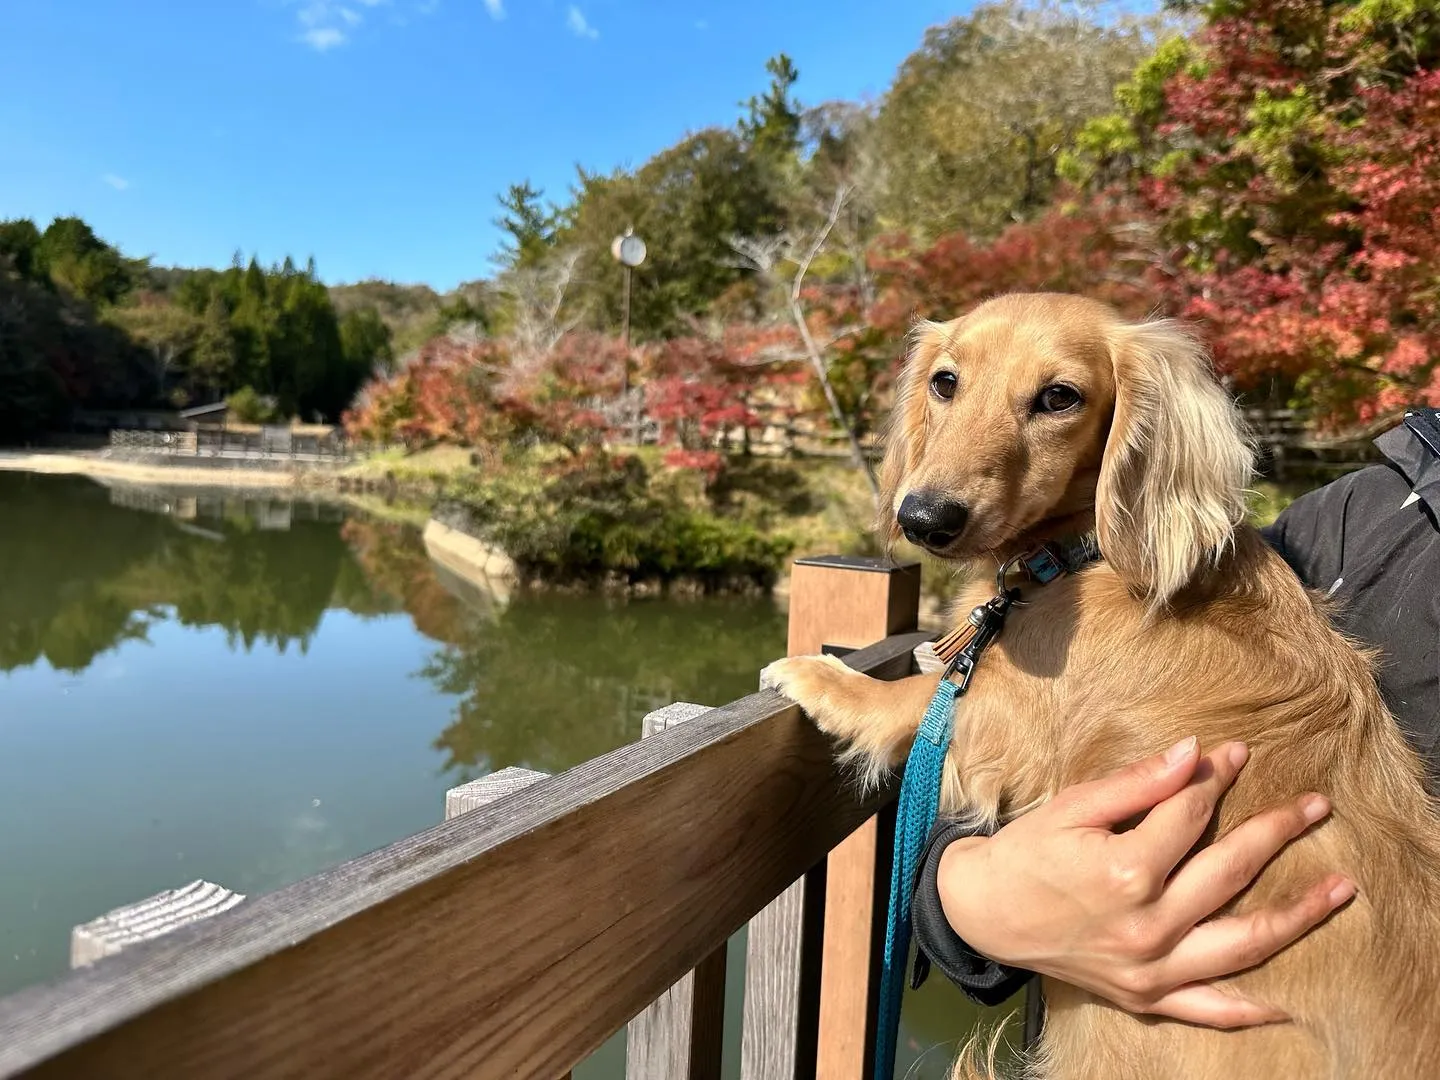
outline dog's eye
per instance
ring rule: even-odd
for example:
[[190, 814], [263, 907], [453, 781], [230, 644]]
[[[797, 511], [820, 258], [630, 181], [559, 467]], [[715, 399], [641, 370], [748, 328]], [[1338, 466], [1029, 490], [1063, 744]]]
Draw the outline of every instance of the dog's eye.
[[954, 372], [941, 370], [936, 372], [931, 376], [929, 385], [932, 393], [938, 398], [945, 400], [953, 399], [958, 387], [958, 379]]
[[1056, 384], [1043, 389], [1037, 396], [1032, 407], [1035, 412], [1056, 413], [1067, 411], [1079, 405], [1082, 400], [1081, 395], [1072, 387], [1062, 384]]

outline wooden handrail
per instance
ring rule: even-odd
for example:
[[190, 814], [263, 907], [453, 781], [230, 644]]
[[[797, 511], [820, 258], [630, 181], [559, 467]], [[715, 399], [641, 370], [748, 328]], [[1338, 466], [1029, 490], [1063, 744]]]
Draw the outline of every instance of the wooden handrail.
[[[565, 1074], [892, 798], [888, 789], [863, 800], [834, 763], [829, 741], [781, 697], [763, 691], [712, 711], [688, 724], [604, 755], [432, 829], [39, 987], [0, 1000], [0, 1076], [67, 1077], [551, 1077]], [[913, 649], [931, 635], [911, 633], [891, 637], [846, 656], [848, 664], [883, 679], [913, 671]]]

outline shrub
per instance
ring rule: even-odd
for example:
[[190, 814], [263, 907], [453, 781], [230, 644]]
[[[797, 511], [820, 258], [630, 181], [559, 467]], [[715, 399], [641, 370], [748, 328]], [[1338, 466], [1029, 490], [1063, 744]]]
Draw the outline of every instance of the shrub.
[[627, 583], [691, 581], [708, 590], [746, 585], [770, 588], [795, 544], [786, 536], [767, 536], [751, 525], [692, 508], [653, 489], [647, 469], [638, 458], [594, 453], [547, 467], [512, 467], [452, 490], [438, 515], [446, 522], [504, 550], [528, 578], [554, 584], [618, 581]]
[[251, 386], [245, 386], [229, 395], [226, 401], [231, 418], [240, 423], [251, 424], [269, 424], [279, 419], [275, 399], [258, 394]]

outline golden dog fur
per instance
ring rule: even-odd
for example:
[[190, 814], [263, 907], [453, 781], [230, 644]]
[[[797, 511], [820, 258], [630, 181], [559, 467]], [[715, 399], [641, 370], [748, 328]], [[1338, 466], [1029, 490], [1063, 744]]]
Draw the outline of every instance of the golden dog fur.
[[[942, 558], [981, 570], [956, 604], [959, 616], [990, 596], [995, 565], [1043, 539], [1095, 528], [1105, 561], [1043, 587], [1030, 586], [958, 705], [940, 812], [1003, 822], [1078, 782], [1091, 780], [1194, 734], [1203, 751], [1233, 739], [1249, 744], [1250, 760], [1222, 801], [1212, 839], [1280, 801], [1314, 790], [1331, 797], [1333, 813], [1283, 850], [1224, 912], [1288, 902], [1334, 871], [1358, 883], [1357, 898], [1287, 949], [1220, 984], [1283, 1010], [1292, 1022], [1225, 1032], [1127, 1012], [1073, 987], [1045, 979], [1046, 1027], [1029, 1073], [1047, 1080], [1320, 1080], [1440, 1076], [1440, 833], [1419, 760], [1380, 700], [1369, 657], [1331, 628], [1323, 608], [1244, 518], [1251, 457], [1235, 407], [1214, 380], [1203, 348], [1170, 321], [1126, 322], [1105, 305], [1076, 297], [1035, 293], [1001, 297], [952, 322], [919, 327], [894, 412], [883, 477], [882, 527], [896, 534], [895, 511], [907, 491], [940, 492], [969, 506], [969, 525]], [[767, 668], [764, 681], [795, 700], [872, 776], [902, 764], [938, 679], [932, 674], [884, 684], [828, 658], [799, 656]], [[1037, 393], [1059, 381], [1081, 392], [1082, 404], [1063, 412], [1032, 412]], [[954, 372], [959, 390], [947, 401], [929, 390], [934, 371]], [[1156, 894], [1163, 882], [1135, 880], [1139, 894]]]

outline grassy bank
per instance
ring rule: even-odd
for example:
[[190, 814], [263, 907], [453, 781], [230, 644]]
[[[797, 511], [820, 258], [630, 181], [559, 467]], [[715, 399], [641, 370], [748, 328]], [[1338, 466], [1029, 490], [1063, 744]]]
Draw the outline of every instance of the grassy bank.
[[[666, 468], [657, 450], [574, 458], [551, 448], [514, 453], [501, 462], [477, 459], [467, 448], [437, 447], [413, 453], [389, 450], [344, 469], [291, 472], [232, 469], [188, 470], [174, 466], [109, 460], [93, 454], [0, 455], [0, 466], [42, 472], [73, 472], [150, 484], [178, 483], [323, 489], [344, 487], [347, 501], [370, 515], [421, 527], [431, 515], [501, 551], [513, 560], [524, 583], [554, 587], [726, 591], [785, 587], [784, 571], [794, 557], [834, 553], [877, 553], [871, 496], [865, 480], [847, 462], [837, 459], [734, 457], [717, 478]], [[1259, 482], [1251, 499], [1253, 520], [1265, 524], [1310, 485]], [[925, 610], [933, 622], [956, 585], [955, 576], [932, 562], [925, 575]], [[897, 558], [923, 558], [903, 544]]]
[[[697, 473], [666, 469], [661, 453], [650, 447], [631, 453], [645, 467], [647, 491], [659, 502], [743, 524], [770, 535], [783, 533], [792, 543], [794, 556], [835, 552], [855, 553], [875, 550], [872, 538], [873, 509], [867, 484], [847, 462], [834, 459], [736, 458], [712, 485]], [[388, 450], [343, 472], [349, 478], [382, 482], [400, 502], [428, 505], [450, 502], [477, 504], [538, 496], [544, 483], [542, 473], [562, 460], [545, 452], [517, 456], [498, 468], [473, 465], [470, 452], [456, 447], [436, 447], [409, 454]]]
[[[377, 457], [356, 468], [357, 475], [388, 481], [401, 505], [423, 505], [439, 519], [507, 553], [530, 584], [641, 589], [654, 586], [708, 589], [787, 588], [784, 571], [791, 558], [822, 554], [877, 554], [873, 506], [868, 484], [847, 462], [833, 459], [736, 458], [712, 484], [696, 473], [666, 470], [657, 451], [635, 453], [636, 469], [607, 477], [567, 471], [554, 455], [521, 456], [499, 469], [476, 468], [466, 450], [439, 448], [405, 456], [394, 454]], [[928, 627], [938, 625], [959, 582], [958, 574], [903, 543], [894, 556], [925, 562], [921, 618]], [[1313, 483], [1278, 484], [1260, 480], [1251, 495], [1252, 521], [1264, 525]]]

